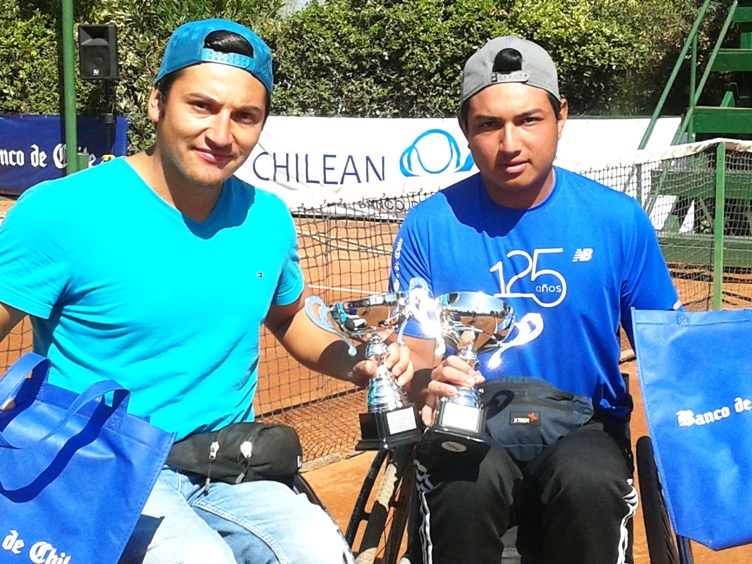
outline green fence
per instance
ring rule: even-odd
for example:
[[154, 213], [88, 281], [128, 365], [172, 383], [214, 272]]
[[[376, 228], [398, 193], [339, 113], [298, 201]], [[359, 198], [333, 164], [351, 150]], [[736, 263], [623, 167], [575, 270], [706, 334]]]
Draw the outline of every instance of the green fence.
[[714, 309], [748, 307], [752, 304], [752, 234], [750, 229], [752, 217], [752, 144], [733, 140], [714, 140], [706, 142], [671, 147], [660, 153], [641, 151], [629, 158], [612, 163], [589, 164], [580, 168], [580, 172], [639, 199], [654, 224], [662, 250], [686, 309]]

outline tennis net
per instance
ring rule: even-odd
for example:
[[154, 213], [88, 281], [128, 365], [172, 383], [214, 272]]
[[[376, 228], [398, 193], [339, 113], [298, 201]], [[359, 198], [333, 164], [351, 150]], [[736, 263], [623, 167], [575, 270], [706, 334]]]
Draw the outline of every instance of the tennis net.
[[[752, 307], [752, 207], [752, 143], [723, 139], [666, 148], [662, 151], [642, 151], [608, 161], [576, 163], [573, 170], [638, 199], [649, 214], [681, 298], [687, 310]], [[291, 208], [299, 235], [301, 265], [312, 290], [328, 303], [386, 291], [392, 243], [406, 212], [425, 197], [459, 178], [437, 177], [410, 181], [400, 186], [375, 186], [348, 194], [343, 191], [315, 197], [308, 194], [302, 205]], [[264, 328], [255, 411], [260, 419], [288, 423], [299, 431], [308, 467], [350, 454], [359, 437], [358, 413], [365, 410], [365, 392], [350, 385], [313, 372], [293, 361]], [[6, 366], [32, 345], [28, 320], [3, 342]], [[629, 355], [629, 342], [623, 341], [624, 354]]]

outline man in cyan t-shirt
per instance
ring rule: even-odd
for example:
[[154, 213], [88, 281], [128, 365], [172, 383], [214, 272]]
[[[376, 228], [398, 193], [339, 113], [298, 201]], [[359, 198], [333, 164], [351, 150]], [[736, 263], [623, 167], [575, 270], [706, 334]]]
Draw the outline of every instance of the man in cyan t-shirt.
[[531, 376], [545, 379], [559, 389], [591, 398], [596, 414], [593, 420], [546, 448], [527, 464], [516, 464], [504, 448], [494, 444], [475, 472], [461, 456], [419, 456], [416, 462], [422, 514], [421, 539], [425, 563], [439, 564], [463, 562], [499, 564], [503, 549], [501, 538], [509, 526], [518, 525], [518, 550], [531, 562], [590, 564], [627, 562], [630, 525], [637, 503], [627, 426], [633, 405], [619, 370], [620, 326], [632, 337], [630, 309], [669, 309], [681, 307], [650, 222], [636, 200], [552, 164], [569, 108], [560, 95], [556, 70], [548, 53], [537, 44], [514, 37], [497, 37], [468, 59], [463, 72], [459, 122], [480, 172], [428, 198], [408, 213], [394, 244], [391, 280], [392, 290], [404, 290], [415, 276], [425, 278], [434, 296], [452, 292], [482, 292], [510, 303], [519, 319], [530, 313], [539, 315], [543, 330], [533, 342], [503, 351], [500, 365], [489, 361], [492, 353], [481, 354], [478, 371], [455, 355], [434, 366], [434, 342], [415, 332], [408, 341], [416, 371], [411, 392], [424, 400], [423, 419], [430, 425], [439, 396], [455, 396], [457, 387], [475, 385], [499, 376]]
[[[253, 151], [269, 112], [272, 89], [271, 52], [253, 31], [228, 20], [207, 20], [181, 25], [170, 38], [148, 105], [148, 115], [156, 125], [156, 143], [151, 149], [27, 190], [0, 225], [0, 339], [28, 313], [34, 329], [34, 349], [51, 360], [50, 382], [79, 392], [98, 380], [113, 379], [131, 391], [130, 410], [180, 438], [233, 424], [254, 419], [252, 402], [257, 386], [260, 326], [262, 322], [303, 365], [361, 385], [376, 371], [373, 362], [347, 356], [347, 345], [309, 321], [302, 306], [308, 294], [300, 267], [293, 219], [280, 199], [231, 176]], [[321, 509], [274, 480], [228, 484], [214, 481], [206, 491], [204, 477], [166, 466], [162, 471], [120, 562], [222, 564], [270, 562], [342, 563], [353, 559], [335, 523]], [[393, 344], [387, 363], [404, 383], [411, 375], [408, 351]]]

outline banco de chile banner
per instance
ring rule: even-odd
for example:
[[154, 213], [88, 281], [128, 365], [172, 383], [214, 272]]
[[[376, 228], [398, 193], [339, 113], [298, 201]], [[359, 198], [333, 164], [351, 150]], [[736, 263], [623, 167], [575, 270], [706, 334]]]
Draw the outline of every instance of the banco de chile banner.
[[[0, 115], [0, 193], [15, 195], [42, 181], [63, 177], [66, 171], [66, 152], [64, 119], [60, 116], [26, 115]], [[89, 167], [98, 164], [105, 155], [124, 156], [127, 150], [127, 120], [123, 117], [117, 117], [115, 125], [112, 129], [110, 144], [107, 143], [108, 132], [101, 116], [78, 117], [77, 124], [78, 152], [89, 154]]]
[[[235, 174], [244, 181], [277, 194], [293, 209], [299, 206], [314, 207], [324, 202], [355, 201], [368, 197], [399, 194], [417, 189], [432, 191], [445, 187], [477, 171], [463, 134], [456, 119], [418, 119], [285, 117], [273, 116], [268, 119], [257, 146], [247, 161]], [[648, 118], [569, 118], [559, 145], [555, 164], [567, 168], [584, 159], [608, 159], [634, 153], [649, 122]], [[670, 117], [659, 120], [649, 144], [648, 149], [668, 147], [679, 124], [679, 118]]]

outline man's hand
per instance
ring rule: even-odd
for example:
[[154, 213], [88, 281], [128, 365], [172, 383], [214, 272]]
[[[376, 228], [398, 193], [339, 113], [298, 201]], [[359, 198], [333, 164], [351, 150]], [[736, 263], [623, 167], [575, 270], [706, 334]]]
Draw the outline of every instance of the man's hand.
[[[410, 349], [406, 346], [401, 346], [396, 343], [391, 343], [388, 347], [388, 353], [385, 359], [385, 365], [396, 379], [400, 386], [405, 387], [412, 379], [414, 372], [413, 365], [410, 356]], [[368, 385], [368, 380], [376, 374], [377, 365], [375, 361], [367, 359], [358, 363], [353, 367], [352, 374], [352, 381], [358, 385], [364, 387]]]
[[[421, 410], [421, 416], [427, 427], [433, 423], [436, 407], [440, 397], [451, 397], [457, 395], [457, 387], [471, 388], [483, 383], [485, 379], [479, 372], [471, 367], [467, 361], [455, 355], [452, 355], [443, 360], [439, 365], [432, 370], [430, 381], [427, 386], [428, 392], [424, 406]], [[461, 337], [459, 347], [474, 343], [474, 336], [471, 331], [465, 331]]]
[[428, 391], [425, 404], [421, 411], [421, 416], [426, 426], [430, 426], [433, 422], [435, 410], [440, 397], [452, 397], [456, 395], [458, 387], [474, 387], [483, 383], [485, 379], [478, 371], [471, 368], [465, 360], [453, 355], [446, 358], [431, 373], [431, 380], [428, 385]]

